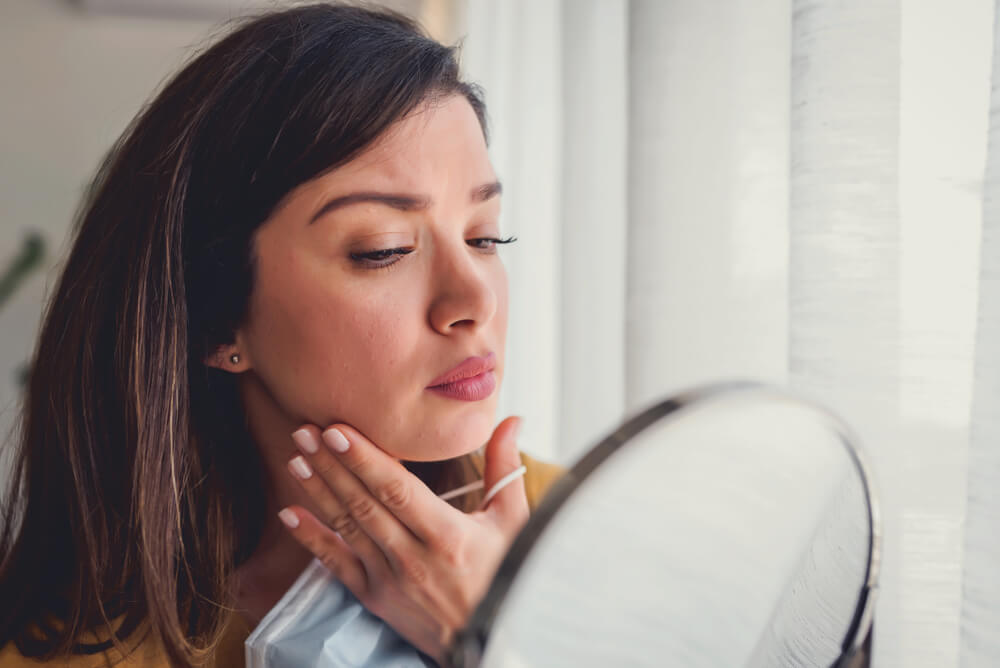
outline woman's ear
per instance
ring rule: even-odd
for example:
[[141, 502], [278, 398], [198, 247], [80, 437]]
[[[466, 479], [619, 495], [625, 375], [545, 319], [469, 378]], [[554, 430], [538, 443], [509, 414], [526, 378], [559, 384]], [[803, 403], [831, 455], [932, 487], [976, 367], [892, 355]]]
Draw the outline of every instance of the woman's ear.
[[245, 351], [241, 350], [240, 339], [238, 336], [235, 343], [223, 345], [218, 347], [212, 352], [205, 357], [203, 361], [205, 365], [233, 373], [239, 373], [250, 369], [251, 366], [249, 358]]

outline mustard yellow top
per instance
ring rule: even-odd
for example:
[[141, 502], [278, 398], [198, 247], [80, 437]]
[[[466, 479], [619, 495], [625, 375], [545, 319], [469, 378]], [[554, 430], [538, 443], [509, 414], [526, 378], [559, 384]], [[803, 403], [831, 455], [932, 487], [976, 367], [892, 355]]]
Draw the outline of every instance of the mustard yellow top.
[[[139, 641], [134, 648], [123, 660], [120, 652], [113, 648], [96, 655], [75, 655], [43, 661], [22, 657], [14, 643], [9, 643], [0, 652], [0, 668], [37, 668], [41, 666], [58, 666], [68, 668], [100, 668], [110, 666], [118, 666], [124, 668], [170, 668], [163, 647], [151, 639]], [[220, 643], [210, 664], [211, 668], [245, 668], [244, 642], [252, 630], [239, 614], [232, 613]], [[527, 468], [524, 480], [529, 507], [533, 511], [543, 496], [564, 471], [561, 467], [536, 460], [521, 452], [522, 461]], [[99, 640], [95, 637], [84, 640]]]

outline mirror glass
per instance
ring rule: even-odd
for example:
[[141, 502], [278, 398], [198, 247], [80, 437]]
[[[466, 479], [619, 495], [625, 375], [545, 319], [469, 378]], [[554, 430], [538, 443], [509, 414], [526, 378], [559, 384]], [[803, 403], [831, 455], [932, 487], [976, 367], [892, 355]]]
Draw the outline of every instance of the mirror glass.
[[849, 665], [841, 655], [868, 635], [878, 552], [877, 518], [864, 468], [845, 425], [824, 410], [775, 389], [727, 385], [674, 397], [636, 416], [595, 447], [554, 487], [516, 540], [487, 595], [453, 649], [455, 665], [512, 666], [816, 666]]

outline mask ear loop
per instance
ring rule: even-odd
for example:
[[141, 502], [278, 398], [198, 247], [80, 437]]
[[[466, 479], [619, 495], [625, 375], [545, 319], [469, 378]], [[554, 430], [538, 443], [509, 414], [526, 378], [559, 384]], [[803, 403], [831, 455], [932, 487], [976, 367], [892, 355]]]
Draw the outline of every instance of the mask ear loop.
[[503, 488], [517, 479], [525, 475], [527, 468], [522, 465], [517, 469], [503, 477], [486, 493], [479, 509], [483, 510], [497, 493], [499, 493]]
[[[526, 466], [522, 465], [502, 478], [486, 493], [482, 502], [478, 510], [483, 510], [497, 493], [515, 480], [525, 475], [527, 470]], [[443, 500], [447, 500], [484, 488], [484, 480], [480, 480], [438, 495]]]
[[438, 495], [440, 499], [447, 500], [458, 497], [483, 488], [484, 484], [483, 480], [479, 480], [474, 482]]

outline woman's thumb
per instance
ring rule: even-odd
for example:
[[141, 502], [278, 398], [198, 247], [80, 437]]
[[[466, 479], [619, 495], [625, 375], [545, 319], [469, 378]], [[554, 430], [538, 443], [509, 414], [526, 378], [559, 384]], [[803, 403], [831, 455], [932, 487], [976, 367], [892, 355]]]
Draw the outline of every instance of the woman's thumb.
[[[513, 416], [507, 418], [498, 425], [485, 448], [484, 486], [487, 493], [500, 481], [521, 467], [522, 463], [517, 446], [516, 438], [522, 422], [522, 418]], [[523, 476], [519, 476], [501, 488], [488, 503], [486, 510], [497, 517], [503, 525], [514, 531], [519, 530], [528, 517], [528, 507]]]

